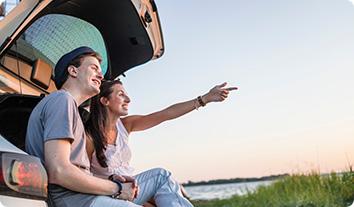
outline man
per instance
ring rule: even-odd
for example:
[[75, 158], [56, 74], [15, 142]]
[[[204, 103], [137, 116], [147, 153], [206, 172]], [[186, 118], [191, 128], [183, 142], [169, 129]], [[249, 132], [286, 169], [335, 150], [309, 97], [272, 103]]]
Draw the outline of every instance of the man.
[[48, 191], [56, 207], [64, 207], [72, 206], [79, 207], [87, 206], [94, 207], [103, 206], [107, 207], [122, 206], [139, 206], [125, 200], [133, 200], [137, 192], [137, 187], [135, 183], [123, 183], [102, 179], [92, 176], [89, 170], [90, 165], [86, 150], [86, 137], [83, 124], [78, 113], [78, 106], [86, 100], [99, 93], [99, 87], [103, 78], [100, 65], [101, 57], [89, 47], [80, 47], [61, 57], [55, 67], [55, 85], [59, 90], [42, 99], [32, 112], [29, 121], [26, 138], [26, 149], [29, 154], [39, 157], [47, 170], [49, 181]]

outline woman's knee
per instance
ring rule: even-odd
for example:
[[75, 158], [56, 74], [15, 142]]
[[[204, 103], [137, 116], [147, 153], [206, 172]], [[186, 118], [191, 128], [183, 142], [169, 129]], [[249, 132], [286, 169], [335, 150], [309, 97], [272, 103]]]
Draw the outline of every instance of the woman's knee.
[[154, 174], [157, 174], [164, 177], [169, 177], [171, 176], [171, 172], [163, 168], [154, 168], [150, 170], [154, 172]]

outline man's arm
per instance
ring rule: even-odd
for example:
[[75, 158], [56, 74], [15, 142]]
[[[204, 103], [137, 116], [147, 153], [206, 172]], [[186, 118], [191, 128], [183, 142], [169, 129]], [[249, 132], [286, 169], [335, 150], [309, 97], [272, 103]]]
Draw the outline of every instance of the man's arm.
[[[57, 184], [73, 191], [84, 193], [94, 194], [99, 195], [112, 195], [118, 191], [118, 186], [114, 182], [89, 175], [84, 172], [70, 162], [70, 152], [71, 144], [68, 139], [56, 139], [54, 140], [50, 140], [45, 142], [44, 150], [45, 164], [48, 174], [49, 179], [49, 183]], [[125, 195], [127, 195], [127, 198], [121, 198], [127, 200], [132, 200], [134, 197], [135, 190], [131, 187], [131, 183], [123, 183], [123, 190]]]

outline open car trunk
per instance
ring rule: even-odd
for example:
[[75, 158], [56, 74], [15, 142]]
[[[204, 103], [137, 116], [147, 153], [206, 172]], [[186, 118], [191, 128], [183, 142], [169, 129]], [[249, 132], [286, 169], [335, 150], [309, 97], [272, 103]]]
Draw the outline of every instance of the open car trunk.
[[[164, 50], [163, 42], [159, 19], [156, 6], [153, 0], [135, 0], [103, 1], [99, 2], [87, 0], [22, 0], [12, 12], [0, 22], [0, 71], [4, 71], [8, 74], [0, 73], [0, 91], [1, 89], [1, 82], [5, 85], [14, 81], [10, 78], [21, 79], [28, 85], [40, 92], [29, 94], [49, 93], [56, 89], [51, 86], [51, 76], [33, 78], [33, 71], [23, 68], [37, 68], [36, 73], [42, 73], [43, 67], [45, 74], [53, 74], [53, 69], [60, 56], [79, 46], [88, 46], [99, 52], [103, 57], [103, 63], [102, 67], [106, 79], [113, 79], [134, 67], [160, 57]], [[2, 90], [8, 92], [23, 93], [21, 89], [13, 89], [12, 91]], [[40, 68], [36, 67], [39, 59], [42, 64]]]
[[[163, 53], [162, 38], [157, 35], [160, 32], [159, 24], [152, 25], [152, 18], [155, 18], [155, 22], [159, 22], [157, 14], [156, 6], [153, 1], [147, 1], [150, 5], [151, 9], [144, 9], [138, 13], [135, 6], [130, 0], [108, 1], [100, 1], [102, 2], [83, 0], [76, 0], [64, 1], [52, 1], [38, 16], [50, 13], [70, 15], [79, 18], [92, 24], [100, 31], [104, 40], [107, 51], [109, 65], [105, 78], [114, 78], [133, 67], [144, 63], [154, 58], [160, 57]], [[155, 37], [160, 39], [160, 47], [152, 39], [146, 29], [149, 27], [156, 27]], [[137, 7], [144, 8], [143, 2], [137, 3]], [[158, 51], [154, 51], [156, 46], [158, 46]]]
[[0, 134], [19, 148], [24, 149], [25, 137], [28, 119], [32, 110], [42, 97], [56, 90], [53, 80], [54, 68], [56, 63], [62, 55], [79, 46], [88, 46], [99, 52], [103, 57], [102, 68], [106, 79], [113, 79], [134, 67], [160, 57], [164, 50], [162, 35], [156, 6], [153, 0], [108, 0], [99, 2], [88, 0], [22, 0], [0, 23]]

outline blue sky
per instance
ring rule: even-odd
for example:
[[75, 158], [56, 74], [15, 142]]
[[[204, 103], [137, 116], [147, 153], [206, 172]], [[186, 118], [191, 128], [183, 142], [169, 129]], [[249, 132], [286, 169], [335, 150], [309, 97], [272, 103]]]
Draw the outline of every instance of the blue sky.
[[261, 176], [280, 173], [307, 172], [314, 169], [323, 172], [346, 169], [348, 162], [354, 163], [354, 97], [352, 91], [354, 87], [354, 6], [348, 0], [273, 0], [167, 1], [156, 0], [159, 12], [165, 44], [165, 53], [162, 58], [135, 68], [126, 73], [127, 77], [122, 79], [131, 98], [130, 114], [146, 114], [163, 108], [177, 102], [191, 99], [203, 94], [216, 84], [226, 81], [232, 86], [238, 86], [239, 90], [233, 92], [225, 102], [211, 104], [176, 120], [167, 122], [147, 131], [132, 134], [131, 143], [133, 154], [133, 166], [139, 171], [155, 167], [164, 167], [172, 171], [175, 177], [182, 182], [223, 178]]

